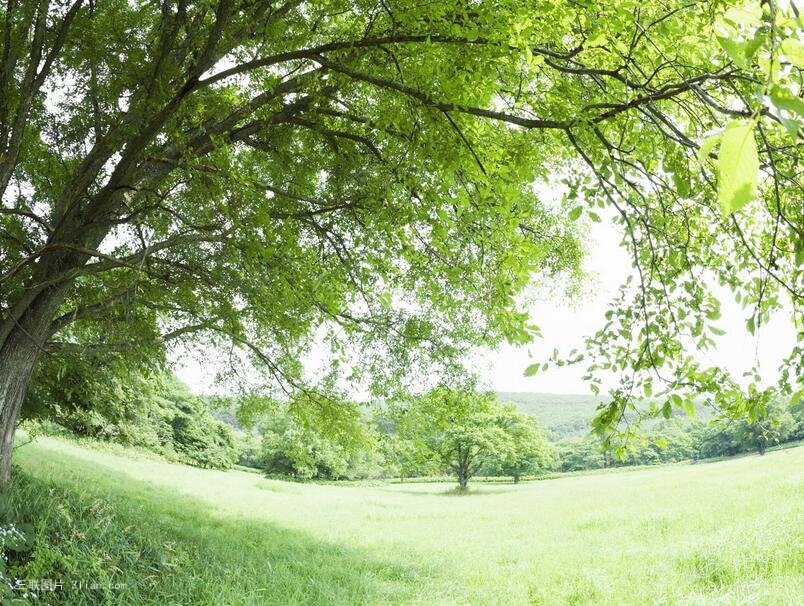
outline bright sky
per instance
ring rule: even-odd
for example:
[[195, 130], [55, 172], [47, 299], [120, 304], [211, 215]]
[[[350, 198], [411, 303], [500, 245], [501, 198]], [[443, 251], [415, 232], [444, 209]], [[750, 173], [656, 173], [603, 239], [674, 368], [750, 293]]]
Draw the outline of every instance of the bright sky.
[[[544, 337], [527, 348], [504, 347], [496, 351], [477, 356], [478, 368], [482, 367], [482, 374], [496, 391], [519, 391], [576, 394], [590, 394], [587, 384], [580, 377], [586, 373], [583, 365], [543, 370], [532, 377], [523, 377], [524, 370], [530, 363], [548, 358], [555, 347], [565, 352], [575, 348], [582, 349], [584, 337], [592, 334], [601, 327], [607, 304], [616, 294], [619, 286], [633, 270], [627, 252], [619, 246], [619, 236], [612, 224], [605, 223], [593, 224], [589, 240], [589, 254], [585, 266], [593, 277], [582, 300], [574, 302], [544, 301], [531, 308], [531, 318], [541, 329]], [[745, 323], [750, 311], [741, 309], [725, 291], [720, 295], [722, 316], [717, 325], [727, 332], [723, 337], [716, 337], [717, 348], [705, 354], [709, 361], [731, 371], [737, 380], [758, 361], [764, 382], [770, 384], [778, 378], [777, 369], [785, 354], [789, 353], [795, 342], [795, 331], [788, 317], [778, 316], [762, 328], [756, 337], [747, 332]]]
[[[589, 237], [589, 254], [585, 267], [592, 276], [583, 296], [573, 302], [552, 300], [540, 302], [531, 308], [531, 318], [542, 330], [543, 338], [525, 348], [503, 347], [496, 351], [481, 352], [472, 357], [472, 365], [484, 380], [497, 391], [516, 391], [573, 394], [589, 394], [589, 389], [581, 377], [585, 372], [583, 365], [552, 369], [524, 378], [524, 369], [531, 363], [548, 358], [555, 347], [566, 353], [573, 348], [582, 348], [584, 337], [592, 334], [601, 326], [608, 301], [614, 297], [619, 286], [632, 271], [627, 252], [619, 247], [619, 235], [609, 222], [593, 224]], [[788, 318], [778, 316], [761, 330], [758, 337], [751, 336], [745, 328], [745, 320], [749, 312], [740, 308], [725, 295], [721, 297], [722, 319], [718, 324], [727, 334], [718, 338], [718, 348], [706, 354], [713, 363], [731, 370], [736, 379], [758, 359], [765, 383], [772, 383], [777, 377], [776, 370], [782, 358], [794, 346], [795, 332]], [[188, 358], [175, 368], [178, 376], [197, 393], [215, 392], [214, 377], [219, 368], [213, 361], [220, 356], [211, 351], [202, 362]]]

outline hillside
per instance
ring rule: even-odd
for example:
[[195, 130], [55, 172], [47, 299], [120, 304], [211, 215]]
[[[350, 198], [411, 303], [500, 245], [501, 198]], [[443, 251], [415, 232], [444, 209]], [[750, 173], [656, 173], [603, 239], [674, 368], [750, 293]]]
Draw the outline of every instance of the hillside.
[[520, 410], [533, 415], [539, 420], [540, 425], [554, 434], [558, 437], [587, 434], [589, 430], [589, 424], [595, 413], [597, 406], [606, 400], [601, 396], [574, 394], [559, 394], [520, 392], [497, 392], [498, 398], [503, 402], [510, 402], [516, 404]]
[[[498, 398], [503, 402], [510, 402], [516, 404], [519, 409], [537, 417], [541, 426], [548, 430], [554, 438], [560, 438], [572, 436], [582, 436], [589, 432], [591, 419], [595, 416], [597, 406], [607, 401], [603, 395], [599, 396], [579, 394], [559, 394], [528, 392], [497, 392]], [[696, 402], [696, 419], [708, 419], [712, 417], [712, 410], [700, 402]], [[683, 410], [674, 410], [674, 416], [683, 419], [689, 418]], [[651, 424], [651, 419], [644, 424], [648, 428]]]
[[99, 604], [344, 604], [601, 604], [799, 604], [804, 593], [804, 554], [801, 550], [804, 477], [804, 447], [709, 464], [669, 466], [625, 472], [568, 477], [521, 485], [483, 485], [460, 497], [435, 484], [352, 486], [314, 485], [267, 480], [255, 473], [213, 471], [82, 448], [62, 440], [42, 438], [17, 450], [20, 469], [8, 493], [9, 510], [22, 523], [34, 523], [38, 529], [34, 549], [21, 560], [11, 561], [22, 578], [58, 578], [65, 586], [56, 593], [42, 593], [40, 603]]

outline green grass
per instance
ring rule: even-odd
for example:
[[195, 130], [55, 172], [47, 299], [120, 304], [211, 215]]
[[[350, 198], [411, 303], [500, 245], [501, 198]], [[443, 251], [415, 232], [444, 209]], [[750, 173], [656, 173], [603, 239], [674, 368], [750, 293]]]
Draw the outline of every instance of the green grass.
[[[310, 485], [268, 480], [254, 473], [213, 471], [84, 448], [58, 439], [42, 438], [15, 453], [21, 468], [9, 491], [21, 521], [38, 525], [37, 547], [23, 569], [27, 578], [62, 578], [65, 591], [43, 595], [46, 600], [75, 604], [557, 604], [661, 604], [796, 605], [804, 603], [804, 447], [704, 465], [680, 465], [617, 473], [567, 477], [518, 485], [482, 484], [466, 495], [453, 494], [445, 484], [400, 484], [373, 486]], [[74, 581], [126, 584], [117, 588], [70, 588]]]

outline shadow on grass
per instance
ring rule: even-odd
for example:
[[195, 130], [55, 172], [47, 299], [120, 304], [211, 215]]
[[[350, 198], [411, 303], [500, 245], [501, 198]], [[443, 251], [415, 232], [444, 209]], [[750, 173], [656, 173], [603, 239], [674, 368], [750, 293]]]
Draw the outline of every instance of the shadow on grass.
[[459, 486], [452, 486], [435, 490], [402, 490], [395, 488], [385, 490], [397, 494], [405, 494], [417, 496], [426, 496], [430, 497], [434, 496], [445, 497], [466, 497], [489, 496], [513, 492], [517, 490], [512, 483], [510, 488], [498, 489], [499, 484], [495, 484], [493, 489], [489, 489], [489, 485], [485, 486], [468, 486], [466, 489]]
[[34, 548], [12, 560], [10, 571], [15, 578], [29, 581], [44, 579], [61, 580], [63, 589], [40, 593], [37, 603], [88, 604], [338, 604], [397, 603], [411, 600], [431, 573], [400, 558], [389, 561], [368, 551], [326, 542], [309, 534], [257, 520], [230, 521], [214, 515], [203, 501], [120, 473], [61, 452], [55, 462], [52, 456], [33, 456], [17, 471], [5, 495], [9, 505], [1, 521], [34, 526]]

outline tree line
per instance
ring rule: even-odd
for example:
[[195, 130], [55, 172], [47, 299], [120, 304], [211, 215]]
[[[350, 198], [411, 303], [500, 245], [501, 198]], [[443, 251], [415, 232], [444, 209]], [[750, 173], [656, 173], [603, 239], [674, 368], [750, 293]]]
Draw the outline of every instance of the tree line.
[[[721, 330], [718, 284], [745, 308], [745, 328], [753, 334], [775, 314], [792, 315], [797, 330], [778, 387], [789, 395], [802, 392], [804, 221], [801, 203], [802, 19], [794, 3], [685, 0], [638, 2], [495, 1], [209, 0], [170, 2], [15, 0], [0, 5], [0, 483], [10, 480], [15, 428], [38, 361], [53, 354], [75, 357], [134, 350], [141, 358], [161, 359], [169, 343], [228, 347], [234, 366], [256, 366], [261, 389], [312, 403], [324, 400], [323, 388], [304, 374], [303, 358], [325, 332], [334, 378], [352, 378], [380, 398], [418, 372], [447, 371], [460, 362], [467, 348], [527, 343], [540, 333], [528, 317], [522, 296], [531, 283], [577, 284], [582, 272], [586, 225], [611, 215], [636, 269], [583, 349], [559, 359], [586, 365], [594, 389], [607, 371], [622, 377], [615, 397], [598, 414], [599, 428], [616, 437], [641, 398], [661, 395], [671, 407], [690, 394], [713, 394], [747, 417], [758, 411], [732, 396], [733, 377], [698, 360]], [[537, 193], [536, 181], [557, 193], [556, 202]]]
[[535, 417], [518, 409], [515, 404], [500, 402], [496, 395], [469, 387], [439, 386], [425, 393], [362, 405], [342, 399], [338, 418], [322, 421], [318, 415], [298, 415], [298, 411], [313, 408], [316, 403], [258, 398], [239, 402], [227, 397], [203, 398], [193, 395], [168, 371], [156, 373], [128, 368], [121, 376], [121, 368], [74, 365], [56, 375], [44, 367], [36, 377], [24, 409], [27, 420], [37, 420], [40, 431], [57, 431], [149, 449], [170, 459], [204, 467], [229, 468], [237, 464], [257, 469], [272, 477], [299, 480], [411, 479], [450, 476], [464, 489], [474, 476], [508, 478], [514, 482], [551, 473], [637, 465], [647, 465], [730, 456], [747, 452], [764, 453], [767, 448], [785, 442], [804, 439], [804, 401], [792, 406], [775, 399], [768, 400], [761, 417], [705, 420], [676, 417], [649, 423], [619, 451], [606, 444], [603, 436], [587, 431], [584, 437], [543, 429]]

